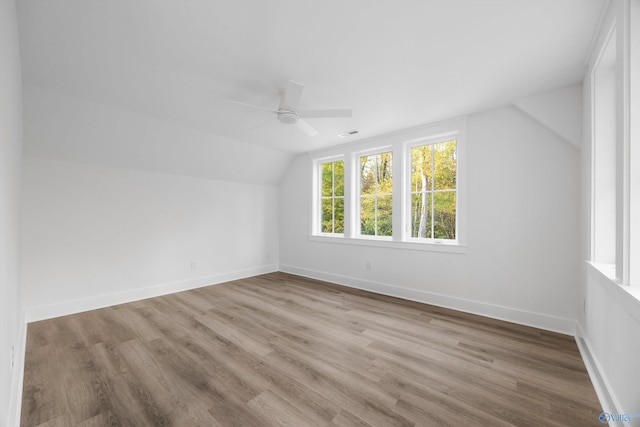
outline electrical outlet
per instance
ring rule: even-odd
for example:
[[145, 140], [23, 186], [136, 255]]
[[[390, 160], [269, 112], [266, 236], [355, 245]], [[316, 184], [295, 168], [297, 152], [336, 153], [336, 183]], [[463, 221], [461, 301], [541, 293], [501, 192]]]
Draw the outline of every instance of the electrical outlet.
[[371, 270], [371, 263], [370, 261], [366, 261], [365, 265], [366, 269], [367, 270]]
[[586, 314], [586, 299], [583, 299], [583, 314], [587, 315]]
[[196, 270], [197, 265], [195, 261], [191, 261], [190, 266], [191, 270]]
[[15, 346], [12, 345], [11, 348], [11, 355], [10, 357], [11, 369], [13, 369], [15, 365]]

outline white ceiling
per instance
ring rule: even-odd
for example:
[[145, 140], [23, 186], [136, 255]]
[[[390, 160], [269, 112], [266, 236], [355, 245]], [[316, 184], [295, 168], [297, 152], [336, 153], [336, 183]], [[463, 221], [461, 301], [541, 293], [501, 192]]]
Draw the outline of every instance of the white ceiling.
[[[354, 129], [359, 130], [359, 139], [500, 106], [520, 97], [583, 81], [585, 60], [605, 0], [350, 0], [346, 1], [278, 0], [18, 0], [24, 83], [135, 113], [140, 113], [201, 131], [291, 153], [307, 151], [346, 142], [336, 134]], [[300, 108], [353, 108], [353, 118], [308, 120], [321, 133], [311, 139], [295, 128], [273, 121], [252, 130], [271, 115], [224, 102], [225, 98], [277, 108], [279, 91], [290, 78], [306, 85]]]

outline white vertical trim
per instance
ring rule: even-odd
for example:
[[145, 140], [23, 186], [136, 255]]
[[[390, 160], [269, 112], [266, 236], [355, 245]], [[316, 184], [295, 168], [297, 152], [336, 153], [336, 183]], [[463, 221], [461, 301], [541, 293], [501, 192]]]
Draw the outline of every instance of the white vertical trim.
[[616, 262], [616, 270], [620, 269], [619, 277], [620, 283], [628, 286], [630, 282], [630, 179], [630, 131], [629, 127], [630, 121], [630, 68], [630, 5], [629, 0], [623, 0], [620, 10], [618, 47], [618, 77], [620, 82], [618, 86], [619, 103], [617, 131], [621, 134], [618, 138], [618, 165], [620, 169], [618, 186], [621, 200], [618, 204], [621, 225], [617, 231], [617, 236], [620, 240], [619, 246], [621, 253]]
[[[619, 151], [617, 147], [617, 126], [618, 116], [612, 108], [604, 108], [612, 101], [613, 107], [617, 108], [619, 78], [616, 69], [615, 58], [611, 54], [617, 55], [617, 22], [614, 8], [607, 12], [606, 30], [598, 37], [597, 54], [588, 73], [591, 92], [591, 127], [590, 131], [591, 139], [591, 186], [590, 190], [591, 200], [590, 214], [591, 224], [590, 260], [595, 262], [615, 264], [617, 256], [621, 253], [618, 247], [620, 241], [617, 229], [622, 223], [618, 218], [619, 209], [617, 205], [620, 198], [618, 182], [619, 170], [618, 163]], [[602, 204], [602, 198], [610, 195], [612, 190], [615, 197], [613, 212], [606, 209], [607, 204]], [[613, 189], [605, 188], [610, 179], [614, 180]], [[615, 134], [613, 141], [608, 142], [610, 130]], [[611, 82], [614, 86], [611, 93], [606, 89]], [[612, 114], [613, 124], [608, 125], [609, 118], [607, 114]], [[607, 98], [607, 95], [613, 95], [613, 100]]]
[[309, 233], [312, 235], [317, 233], [318, 226], [319, 220], [319, 215], [318, 198], [319, 190], [318, 167], [322, 159], [314, 159], [308, 158], [311, 165], [310, 172], [311, 170], [311, 187], [312, 189], [310, 197], [310, 201], [311, 209], [310, 208], [311, 216], [311, 220], [309, 226]]
[[[640, 116], [640, 0], [633, 0], [629, 6], [629, 23], [628, 56], [627, 70], [629, 81], [628, 95], [629, 99], [627, 119], [629, 126], [629, 190], [629, 211], [628, 216], [630, 220], [628, 233], [629, 241], [629, 286], [640, 287], [640, 262], [633, 263], [632, 260], [640, 260], [640, 226], [637, 221], [633, 222], [631, 218], [640, 218], [640, 120], [636, 119]], [[633, 116], [636, 120], [630, 120]]]
[[406, 175], [406, 171], [404, 171], [404, 159], [405, 153], [394, 146], [392, 153], [392, 175], [393, 179], [392, 188], [392, 207], [393, 211], [392, 222], [392, 241], [402, 241], [405, 239], [404, 226], [404, 219], [403, 210], [404, 196], [404, 176]]
[[344, 167], [344, 181], [345, 210], [344, 215], [345, 219], [344, 232], [344, 236], [348, 238], [353, 238], [355, 235], [357, 226], [356, 222], [356, 216], [358, 209], [356, 205], [356, 201], [354, 195], [356, 190], [357, 180], [355, 175], [357, 168], [355, 167], [355, 159], [353, 153], [346, 153], [343, 158], [345, 162]]
[[466, 155], [467, 137], [467, 124], [466, 120], [457, 124], [457, 145], [456, 149], [457, 151], [456, 206], [456, 240], [458, 244], [463, 246], [467, 244], [467, 223], [466, 204], [468, 188], [467, 183], [467, 159]]
[[9, 380], [11, 383], [7, 420], [7, 427], [20, 426], [22, 397], [24, 374], [27, 329], [26, 314], [22, 310], [19, 328], [15, 351], [15, 360], [11, 378]]

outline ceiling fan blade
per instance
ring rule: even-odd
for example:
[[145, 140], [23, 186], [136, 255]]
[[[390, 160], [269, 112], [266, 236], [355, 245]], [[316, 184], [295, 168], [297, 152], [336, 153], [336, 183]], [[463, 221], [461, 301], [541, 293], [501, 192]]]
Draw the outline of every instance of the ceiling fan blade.
[[318, 132], [310, 125], [305, 121], [301, 119], [296, 123], [296, 127], [302, 131], [306, 134], [311, 137], [318, 135]]
[[265, 121], [263, 121], [255, 125], [250, 128], [252, 130], [254, 130], [276, 119], [276, 117], [274, 116]]
[[327, 109], [325, 110], [306, 110], [297, 112], [300, 117], [309, 118], [333, 118], [352, 117], [352, 109]]
[[295, 108], [299, 103], [305, 86], [292, 80], [290, 80], [287, 84], [282, 97], [281, 101], [280, 108], [286, 108], [284, 107]]
[[266, 111], [276, 114], [278, 113], [278, 111], [268, 108], [251, 104], [240, 102], [238, 101], [225, 99], [224, 101], [246, 107], [263, 110]]

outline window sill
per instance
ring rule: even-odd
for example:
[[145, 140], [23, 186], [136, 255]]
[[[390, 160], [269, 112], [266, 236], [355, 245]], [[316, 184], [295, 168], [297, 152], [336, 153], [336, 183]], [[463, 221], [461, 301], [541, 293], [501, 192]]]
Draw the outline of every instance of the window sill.
[[616, 280], [615, 264], [611, 264], [597, 263], [589, 261], [588, 262], [591, 266], [601, 274], [610, 280], [615, 282]]
[[311, 235], [307, 237], [311, 241], [336, 244], [375, 247], [408, 250], [461, 254], [466, 254], [467, 250], [467, 246], [454, 243], [441, 242], [443, 243], [394, 241], [371, 238], [357, 238], [339, 237], [315, 235]]
[[591, 277], [597, 278], [596, 283], [599, 283], [610, 296], [632, 316], [640, 323], [640, 288], [632, 286], [625, 286], [618, 283], [615, 279], [615, 270], [614, 266], [596, 263], [587, 261], [590, 270], [594, 276]]

